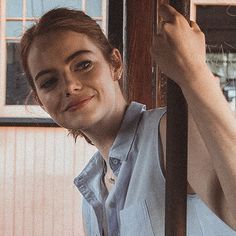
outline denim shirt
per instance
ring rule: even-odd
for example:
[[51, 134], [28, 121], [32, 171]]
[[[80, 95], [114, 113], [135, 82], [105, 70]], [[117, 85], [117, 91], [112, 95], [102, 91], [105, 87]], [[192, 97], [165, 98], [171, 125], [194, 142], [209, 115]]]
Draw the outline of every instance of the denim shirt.
[[[132, 101], [126, 112], [117, 136], [109, 152], [109, 163], [113, 172], [117, 177], [116, 182], [109, 194], [106, 189], [103, 182], [104, 168], [104, 160], [99, 152], [95, 153], [79, 176], [73, 181], [83, 196], [83, 218], [86, 235], [91, 236], [164, 236], [165, 190], [165, 179], [162, 172], [159, 158], [158, 133], [160, 119], [165, 112], [165, 108], [146, 111], [144, 105]], [[187, 202], [187, 236], [236, 236], [236, 232], [227, 225], [210, 210], [201, 200], [197, 195], [188, 195]]]

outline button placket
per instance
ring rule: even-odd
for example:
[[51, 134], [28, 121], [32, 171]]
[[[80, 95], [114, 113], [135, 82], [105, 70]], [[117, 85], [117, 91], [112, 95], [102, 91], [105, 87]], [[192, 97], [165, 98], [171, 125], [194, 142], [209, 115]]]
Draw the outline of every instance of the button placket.
[[109, 204], [109, 207], [112, 208], [116, 208], [116, 204], [115, 201], [111, 201]]

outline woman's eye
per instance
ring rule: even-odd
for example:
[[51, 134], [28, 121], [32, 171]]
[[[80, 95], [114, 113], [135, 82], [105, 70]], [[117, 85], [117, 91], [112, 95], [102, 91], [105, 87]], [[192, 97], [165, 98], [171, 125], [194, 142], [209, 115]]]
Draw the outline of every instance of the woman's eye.
[[47, 89], [51, 88], [56, 84], [57, 80], [56, 78], [53, 78], [49, 79], [43, 82], [40, 86], [41, 89]]
[[80, 62], [76, 64], [75, 63], [74, 70], [77, 71], [81, 71], [89, 69], [92, 65], [92, 62], [90, 61], [83, 61], [81, 62]]

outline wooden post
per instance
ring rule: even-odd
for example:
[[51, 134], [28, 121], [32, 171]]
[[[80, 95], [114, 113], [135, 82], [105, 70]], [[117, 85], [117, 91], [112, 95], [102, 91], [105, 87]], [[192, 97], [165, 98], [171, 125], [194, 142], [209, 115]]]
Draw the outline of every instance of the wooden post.
[[125, 70], [126, 83], [128, 95], [129, 100], [134, 100], [146, 104], [148, 108], [152, 108], [156, 107], [156, 77], [153, 68], [150, 50], [152, 43], [152, 39], [154, 27], [154, 20], [156, 12], [155, 9], [156, 0], [124, 0], [124, 29], [123, 33], [124, 43], [124, 50], [123, 50]]
[[[169, 79], [167, 81], [167, 127], [166, 164], [166, 202], [165, 225], [165, 236], [182, 236], [186, 235], [186, 213], [187, 191], [187, 143], [188, 134], [187, 136], [188, 121], [187, 104], [180, 88], [176, 83]], [[170, 4], [178, 10], [182, 14], [189, 18], [189, 0], [170, 0]]]
[[[123, 55], [123, 51], [124, 43], [123, 35], [124, 15], [124, 10], [123, 12], [124, 6], [124, 1], [122, 0], [119, 1], [115, 0], [109, 0], [108, 5], [109, 10], [108, 11], [108, 38], [110, 43], [119, 50], [122, 55]], [[125, 77], [122, 77], [119, 83], [125, 97], [128, 101], [128, 90], [127, 81]]]
[[155, 8], [156, 0], [139, 0], [141, 1], [133, 0], [109, 0], [109, 14], [108, 23], [109, 39], [116, 47], [120, 49], [123, 54], [124, 70], [124, 76], [120, 83], [123, 93], [128, 101], [137, 101], [146, 104], [148, 108], [152, 108], [156, 107], [156, 78], [152, 63], [150, 52], [154, 27], [156, 13]]
[[[165, 95], [165, 91], [161, 93], [163, 94], [161, 103], [156, 99], [161, 91], [157, 89], [165, 87], [165, 79], [162, 78], [162, 83], [157, 84], [155, 70], [149, 53], [152, 43], [152, 38], [155, 31], [155, 27], [157, 15], [157, 0], [125, 0], [121, 1], [113, 0], [109, 0], [109, 10], [114, 9], [109, 14], [113, 27], [110, 28], [109, 37], [114, 39], [113, 34], [118, 36], [118, 48], [123, 38], [123, 55], [125, 70], [125, 79], [122, 84], [123, 92], [129, 100], [133, 100], [145, 103], [148, 108], [153, 108], [159, 105], [164, 105]], [[167, 132], [167, 175], [166, 179], [167, 183], [166, 190], [166, 236], [182, 236], [186, 234], [186, 209], [187, 177], [187, 106], [180, 89], [175, 83], [168, 79], [168, 96], [167, 101], [168, 105]], [[178, 0], [169, 2], [183, 14], [189, 13], [189, 0]], [[121, 15], [120, 9], [116, 8], [122, 2], [123, 12]], [[123, 19], [123, 29], [122, 34], [119, 28]], [[160, 79], [160, 72], [158, 78]], [[116, 22], [120, 22], [118, 25]]]
[[119, 49], [122, 54], [123, 50], [123, 1], [111, 0], [109, 0], [108, 7], [109, 7], [108, 16], [108, 38], [110, 43], [115, 47]]

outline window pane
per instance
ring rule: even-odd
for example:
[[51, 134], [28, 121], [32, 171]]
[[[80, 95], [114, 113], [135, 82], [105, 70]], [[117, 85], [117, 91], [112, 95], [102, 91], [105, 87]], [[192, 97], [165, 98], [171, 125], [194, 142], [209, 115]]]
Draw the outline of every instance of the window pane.
[[7, 21], [6, 24], [6, 36], [9, 37], [18, 37], [22, 35], [22, 21]]
[[52, 1], [44, 0], [40, 1], [36, 0], [27, 0], [26, 5], [27, 3], [27, 17], [39, 17], [46, 12], [51, 9], [57, 7], [68, 7], [76, 9], [81, 9], [82, 4], [81, 1], [82, 0], [50, 0]]
[[97, 17], [102, 16], [102, 5], [101, 0], [87, 0], [86, 3], [86, 13], [92, 17]]
[[76, 9], [81, 9], [82, 4], [81, 1], [81, 0], [53, 0], [49, 1], [45, 0], [43, 1], [44, 3], [44, 12], [46, 12], [51, 9], [57, 7], [68, 7]]
[[6, 17], [22, 17], [22, 0], [7, 0], [6, 3]]
[[28, 29], [29, 28], [34, 25], [35, 22], [33, 21], [26, 21], [25, 24], [25, 29], [24, 30]]
[[43, 1], [33, 0], [27, 0], [26, 3], [26, 17], [34, 17], [36, 18], [41, 16], [43, 11]]
[[233, 78], [236, 79], [236, 53], [229, 53], [228, 58], [229, 63], [228, 70], [228, 76], [229, 78]]
[[236, 54], [234, 53], [225, 53], [221, 52], [223, 53], [208, 53], [207, 56], [207, 62], [211, 70], [214, 74], [216, 76], [220, 79], [220, 84], [224, 95], [229, 103], [232, 110], [235, 110], [236, 89]]
[[236, 53], [229, 53], [228, 56], [228, 62], [227, 79], [225, 85], [224, 83], [223, 91], [225, 95], [227, 100], [229, 101], [231, 109], [235, 111], [236, 111], [236, 103], [235, 105], [236, 97]]
[[225, 81], [227, 72], [227, 54], [219, 53], [208, 53], [207, 56], [207, 63], [211, 70], [214, 74], [219, 76], [220, 77]]
[[226, 83], [224, 85], [223, 83], [222, 89], [224, 94], [226, 98], [229, 103], [232, 110], [236, 111], [235, 103], [236, 99], [236, 79], [228, 79]]
[[[24, 105], [25, 103], [30, 90], [27, 82], [22, 72], [22, 69], [20, 65], [19, 50], [19, 43], [13, 42], [7, 42], [7, 73], [6, 94], [6, 105]], [[29, 100], [28, 105], [33, 104], [33, 100]]]

